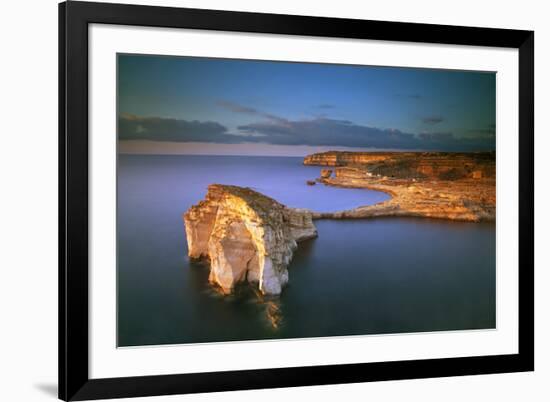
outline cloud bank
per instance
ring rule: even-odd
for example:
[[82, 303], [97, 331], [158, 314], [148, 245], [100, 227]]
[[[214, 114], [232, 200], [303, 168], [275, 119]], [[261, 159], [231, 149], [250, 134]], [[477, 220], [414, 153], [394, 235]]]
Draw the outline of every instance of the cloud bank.
[[219, 123], [207, 121], [203, 122], [194, 120], [190, 121], [179, 119], [156, 117], [145, 117], [123, 113], [118, 117], [118, 136], [119, 140], [136, 140], [169, 141], [181, 142], [200, 141], [230, 143], [233, 136], [227, 134], [227, 128]]
[[[278, 145], [334, 146], [339, 147], [399, 149], [409, 150], [474, 151], [495, 150], [494, 129], [485, 127], [471, 130], [471, 134], [464, 137], [455, 137], [452, 132], [433, 132], [409, 133], [398, 130], [356, 124], [350, 121], [320, 117], [298, 120], [290, 120], [248, 107], [221, 100], [218, 105], [230, 111], [256, 117], [259, 121], [238, 126], [236, 131], [230, 132], [228, 128], [218, 122], [189, 120], [155, 117], [144, 117], [128, 114], [120, 114], [118, 124], [118, 140], [138, 140], [184, 142], [200, 142], [230, 144], [255, 143]], [[432, 116], [431, 120], [439, 119]], [[432, 120], [431, 124], [438, 123]]]

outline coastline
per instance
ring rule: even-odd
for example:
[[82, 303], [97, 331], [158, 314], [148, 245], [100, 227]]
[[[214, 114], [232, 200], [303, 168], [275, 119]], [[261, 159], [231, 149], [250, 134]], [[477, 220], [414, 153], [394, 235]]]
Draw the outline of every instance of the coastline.
[[[469, 222], [494, 221], [496, 208], [494, 162], [494, 154], [400, 153], [347, 153], [351, 161], [340, 158], [338, 152], [330, 152], [326, 161], [333, 169], [321, 169], [319, 179], [306, 181], [305, 185], [323, 184], [328, 186], [376, 190], [389, 194], [390, 200], [336, 212], [315, 212], [305, 209], [290, 208], [274, 199], [247, 187], [219, 184], [210, 184], [205, 198], [189, 208], [183, 216], [188, 246], [188, 256], [193, 259], [204, 259], [210, 262], [209, 282], [220, 287], [224, 294], [231, 294], [238, 283], [249, 282], [264, 296], [278, 296], [289, 281], [288, 267], [299, 242], [316, 237], [318, 233], [313, 221], [323, 219], [358, 219], [388, 217], [409, 217], [432, 218]], [[304, 158], [304, 164], [322, 165], [326, 154], [314, 155], [314, 163], [308, 163], [310, 156]]]
[[[315, 180], [325, 185], [347, 188], [360, 188], [384, 192], [389, 195], [390, 199], [379, 203], [335, 212], [312, 212], [312, 219], [360, 219], [391, 216], [431, 218], [473, 222], [486, 221], [494, 221], [496, 216], [496, 187], [494, 163], [494, 154], [401, 153], [348, 153], [328, 152], [323, 154], [308, 155], [304, 160], [304, 165], [330, 166], [334, 169], [321, 169], [321, 176]], [[383, 172], [390, 176], [382, 175], [378, 172]]]

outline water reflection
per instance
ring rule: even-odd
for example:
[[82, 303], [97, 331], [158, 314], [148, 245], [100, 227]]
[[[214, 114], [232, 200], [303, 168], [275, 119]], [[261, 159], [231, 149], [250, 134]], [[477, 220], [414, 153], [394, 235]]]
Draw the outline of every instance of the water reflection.
[[[220, 307], [227, 306], [238, 309], [247, 306], [252, 307], [256, 312], [256, 322], [265, 324], [265, 327], [271, 331], [278, 331], [283, 325], [284, 320], [282, 304], [280, 298], [276, 296], [265, 296], [257, 288], [257, 284], [251, 284], [244, 282], [237, 285], [231, 294], [225, 294], [220, 287], [207, 281], [210, 267], [208, 262], [195, 262], [190, 264], [195, 287], [202, 289], [202, 294]], [[258, 325], [255, 323], [249, 323], [252, 325]]]
[[[202, 288], [202, 293], [208, 297], [220, 303], [230, 303], [236, 306], [241, 305], [254, 305], [257, 309], [259, 321], [264, 323], [267, 328], [273, 331], [278, 331], [284, 326], [284, 311], [281, 299], [284, 293], [280, 296], [268, 296], [261, 293], [256, 284], [250, 284], [246, 282], [239, 283], [231, 294], [225, 294], [219, 286], [208, 281], [208, 276], [210, 269], [210, 263], [206, 260], [201, 260], [189, 259], [190, 268], [198, 275], [193, 275], [195, 286]], [[298, 248], [295, 252], [293, 259], [289, 267], [291, 271], [298, 269], [303, 265], [307, 265], [309, 258], [314, 254], [316, 237], [299, 243]], [[287, 287], [291, 286], [290, 282]]]
[[283, 321], [282, 309], [281, 309], [279, 300], [270, 300], [265, 303], [265, 311], [268, 322], [275, 331], [279, 328]]

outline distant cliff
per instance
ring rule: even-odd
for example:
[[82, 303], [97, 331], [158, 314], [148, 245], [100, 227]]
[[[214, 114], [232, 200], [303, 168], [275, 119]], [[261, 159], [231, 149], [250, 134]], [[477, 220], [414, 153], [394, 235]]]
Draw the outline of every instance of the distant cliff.
[[339, 166], [345, 166], [353, 164], [365, 164], [386, 159], [392, 155], [392, 153], [381, 153], [354, 152], [329, 151], [321, 153], [316, 153], [305, 157], [304, 162], [305, 165]]
[[188, 245], [188, 253], [191, 258], [203, 258], [210, 261], [209, 281], [219, 286], [224, 293], [231, 293], [237, 283], [246, 281], [257, 285], [260, 292], [267, 295], [278, 295], [286, 284], [289, 276], [287, 267], [297, 246], [297, 242], [317, 236], [317, 231], [312, 221], [311, 211], [288, 208], [274, 200], [251, 189], [227, 185], [213, 184], [208, 187], [206, 198], [190, 208], [184, 215], [184, 219]]
[[469, 221], [495, 220], [496, 209], [495, 152], [481, 153], [406, 152], [402, 153], [394, 152], [377, 153], [328, 151], [324, 153], [309, 155], [304, 160], [304, 164], [309, 165], [334, 166], [334, 169], [321, 169], [318, 181], [327, 185], [351, 188], [363, 188], [386, 192], [392, 196], [390, 200], [370, 206], [361, 206], [350, 210], [314, 214], [314, 219], [337, 219], [397, 216], [425, 217]]
[[306, 156], [303, 163], [307, 165], [313, 165], [343, 167], [353, 167], [360, 168], [375, 176], [383, 176], [400, 179], [420, 179], [455, 180], [465, 178], [495, 177], [495, 152], [471, 153], [425, 152], [349, 152], [329, 151], [322, 153], [318, 153]]

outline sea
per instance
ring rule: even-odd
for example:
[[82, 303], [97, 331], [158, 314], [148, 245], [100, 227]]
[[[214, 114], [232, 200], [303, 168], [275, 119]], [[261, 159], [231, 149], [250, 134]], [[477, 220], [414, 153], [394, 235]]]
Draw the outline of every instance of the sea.
[[117, 182], [117, 343], [119, 347], [276, 339], [492, 329], [496, 324], [496, 235], [494, 223], [474, 223], [418, 218], [386, 218], [351, 220], [317, 220], [318, 238], [300, 243], [289, 266], [289, 282], [278, 299], [265, 299], [248, 285], [238, 287], [233, 295], [224, 296], [208, 283], [209, 266], [189, 261], [183, 215], [188, 208], [204, 198], [209, 184], [218, 183], [250, 187], [290, 207], [306, 208], [320, 212], [338, 211], [388, 200], [388, 194], [371, 190], [338, 188], [318, 184], [311, 186], [305, 183], [320, 176], [320, 166], [304, 166], [300, 157], [278, 157], [169, 155], [122, 155], [118, 157]]

